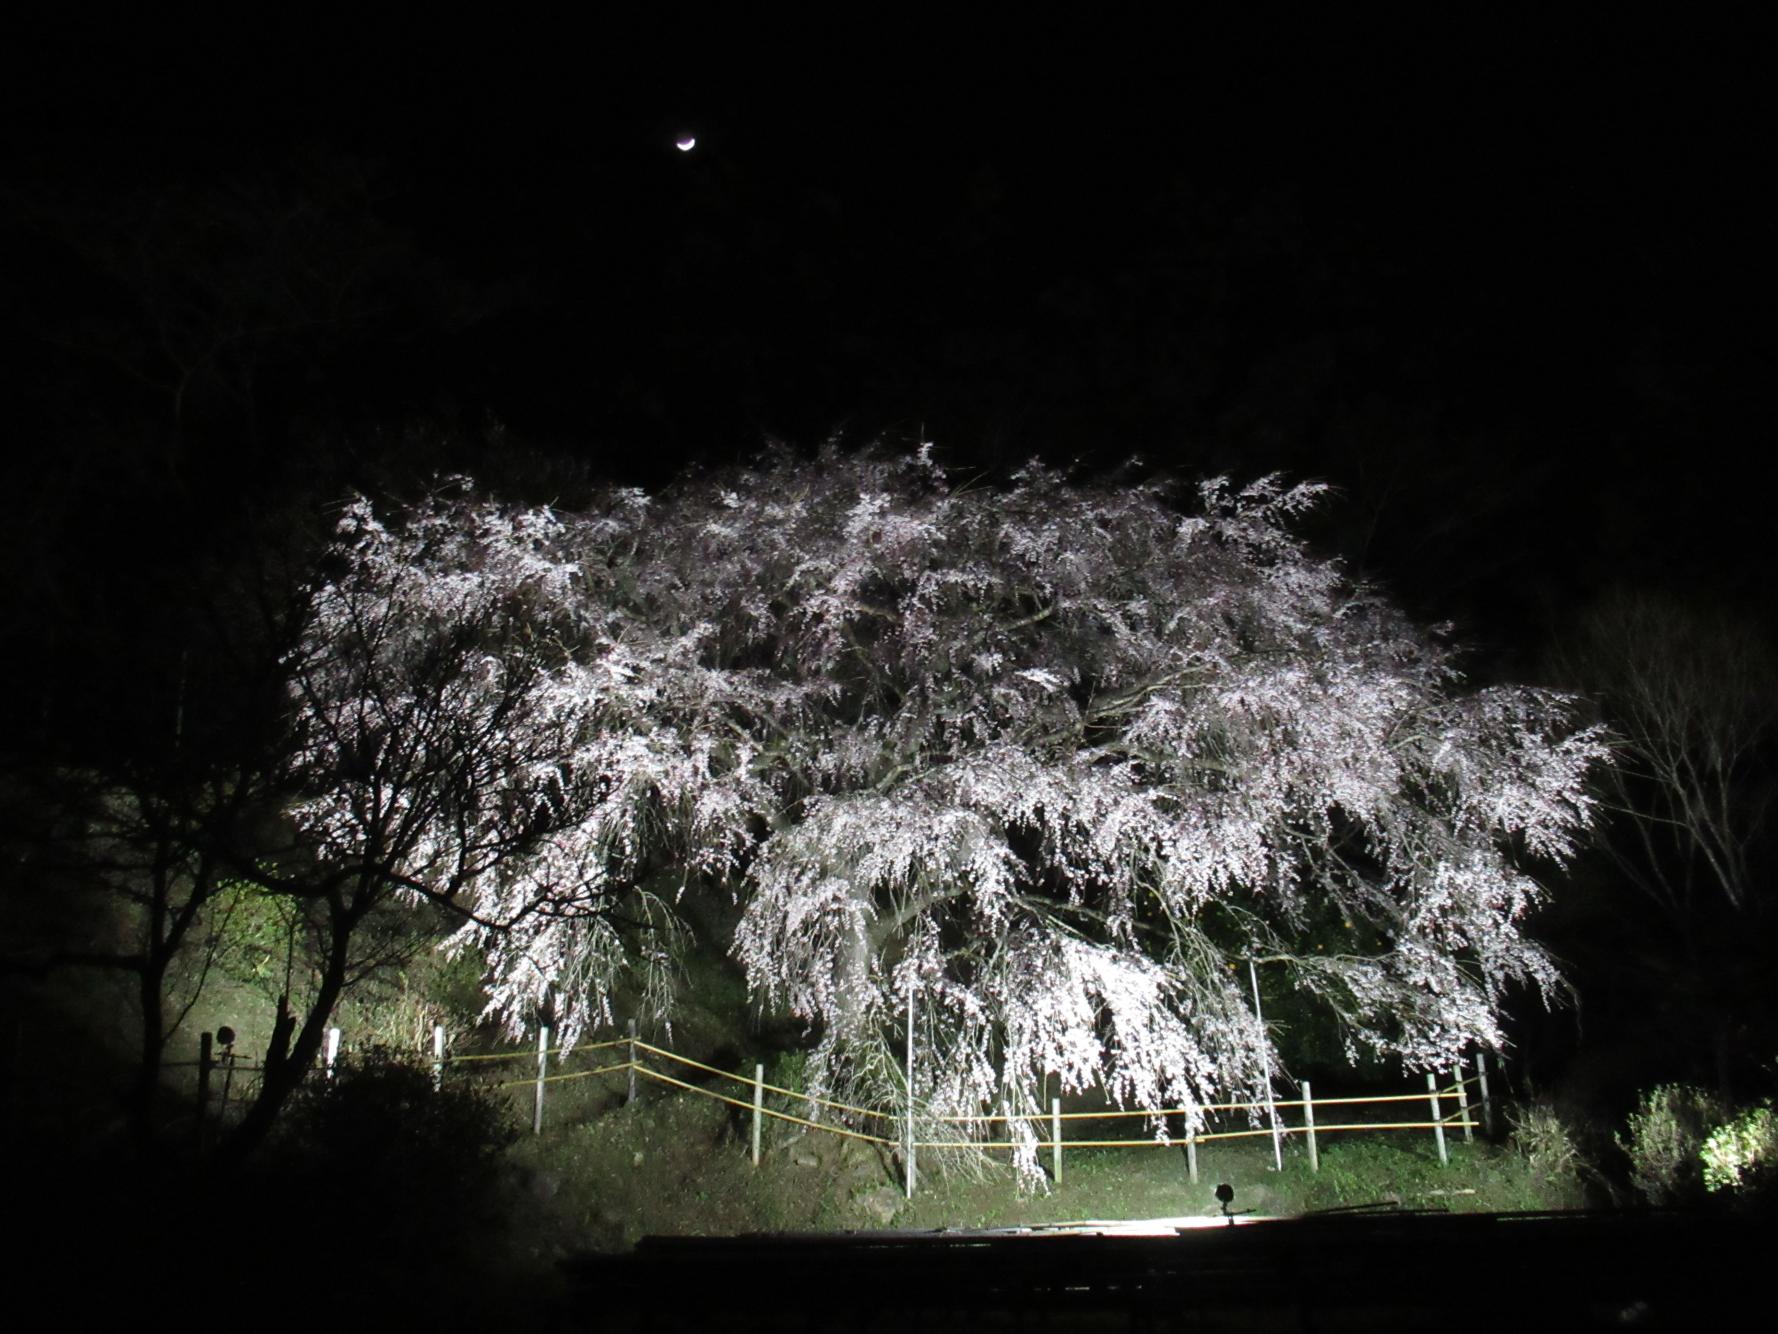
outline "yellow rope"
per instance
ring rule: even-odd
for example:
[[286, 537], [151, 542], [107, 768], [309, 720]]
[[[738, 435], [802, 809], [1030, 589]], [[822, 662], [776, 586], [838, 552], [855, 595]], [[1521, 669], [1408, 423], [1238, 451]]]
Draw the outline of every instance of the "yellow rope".
[[[1190, 1115], [1193, 1111], [1202, 1112], [1261, 1110], [1269, 1108], [1300, 1108], [1310, 1104], [1306, 1099], [1276, 1099], [1269, 1103], [1262, 1102], [1200, 1104], [1196, 1109], [1182, 1107], [1155, 1109], [1111, 1109], [1060, 1114], [1061, 1120], [1083, 1120]], [[1431, 1093], [1350, 1097], [1318, 1097], [1311, 1100], [1315, 1107], [1425, 1101], [1432, 1097]], [[929, 1118], [941, 1122], [961, 1124], [988, 1123], [1023, 1120], [1050, 1119], [1053, 1113], [1039, 1111], [1026, 1114], [970, 1116], [949, 1116]], [[1440, 1100], [1457, 1097], [1454, 1092], [1447, 1090], [1439, 1094]]]
[[[1190, 1115], [1193, 1111], [1202, 1112], [1260, 1110], [1269, 1108], [1305, 1107], [1306, 1101], [1301, 1099], [1281, 1100], [1270, 1103], [1263, 1102], [1201, 1104], [1194, 1109], [1183, 1107], [1152, 1109], [1110, 1109], [1059, 1114], [1062, 1120], [1087, 1120]], [[1312, 1100], [1315, 1107], [1353, 1105], [1377, 1103], [1426, 1101], [1431, 1095], [1427, 1093], [1340, 1098], [1316, 1098]], [[988, 1123], [1012, 1120], [1050, 1119], [1048, 1111], [1010, 1116], [999, 1115], [976, 1117], [960, 1116], [929, 1118], [950, 1123]]]
[[[521, 1049], [517, 1051], [479, 1054], [448, 1055], [445, 1059], [447, 1064], [483, 1061], [518, 1060], [536, 1057], [537, 1049]], [[593, 1052], [617, 1046], [627, 1045], [629, 1039], [613, 1039], [591, 1044], [577, 1044], [571, 1048], [565, 1046], [546, 1048], [544, 1055], [572, 1054], [576, 1052]]]
[[[1111, 1109], [1089, 1112], [1059, 1113], [1060, 1120], [1088, 1120], [1139, 1117], [1160, 1117], [1190, 1114], [1191, 1109], [1182, 1108], [1144, 1109]], [[993, 1123], [1028, 1120], [1050, 1120], [1053, 1114], [1044, 1110], [1026, 1114], [969, 1116], [965, 1115], [927, 1117], [923, 1119], [944, 1123], [960, 1124]], [[1266, 1104], [1229, 1103], [1225, 1104], [1204, 1104], [1195, 1109], [1200, 1112], [1247, 1109], [1266, 1106]]]
[[[893, 1114], [852, 1106], [807, 1093], [762, 1083], [759, 1086], [763, 1092], [776, 1093], [798, 1101], [802, 1101], [861, 1116], [884, 1120], [894, 1120]], [[754, 1081], [744, 1076], [701, 1063], [638, 1040], [636, 1046], [651, 1053], [674, 1060], [682, 1064], [733, 1080], [750, 1088], [754, 1087]]]
[[[898, 1141], [854, 1131], [845, 1128], [803, 1119], [762, 1106], [758, 1110], [764, 1115], [815, 1129], [874, 1144], [897, 1147]], [[749, 1111], [753, 1110], [753, 1104], [699, 1087], [653, 1070], [641, 1065], [636, 1065], [638, 1072], [658, 1081]]]
[[1316, 1097], [1313, 1101], [1316, 1107], [1340, 1105], [1358, 1105], [1397, 1102], [1426, 1101], [1432, 1094], [1422, 1092], [1421, 1093], [1394, 1095], [1377, 1095], [1339, 1098], [1328, 1098]]
[[[1431, 1130], [1435, 1123], [1425, 1122], [1410, 1122], [1406, 1123], [1363, 1123], [1320, 1125], [1315, 1126], [1315, 1134], [1351, 1131], [1401, 1130]], [[1307, 1127], [1290, 1127], [1286, 1133], [1307, 1134]], [[1460, 1127], [1477, 1125], [1472, 1121], [1459, 1121], [1447, 1123]]]
[[501, 1082], [494, 1087], [503, 1088], [524, 1087], [533, 1086], [540, 1082], [550, 1083], [580, 1079], [625, 1070], [631, 1067], [629, 1061], [586, 1071], [568, 1072], [545, 1076], [541, 1081], [535, 1077]]
[[[1150, 1147], [1178, 1147], [1189, 1142], [1203, 1143], [1215, 1140], [1268, 1136], [1272, 1133], [1268, 1127], [1254, 1130], [1215, 1132], [1194, 1137], [1176, 1137], [1167, 1142], [1153, 1139], [1141, 1140], [1063, 1140], [1060, 1146], [1065, 1149]], [[1021, 1146], [1013, 1142], [985, 1141], [967, 1141], [916, 1142], [915, 1148], [972, 1149], [1013, 1149]], [[1035, 1141], [1032, 1146], [1039, 1149], [1056, 1147], [1055, 1141]]]
[[[1222, 1140], [1271, 1136], [1273, 1132], [1268, 1126], [1255, 1129], [1208, 1133], [1192, 1137], [1176, 1136], [1164, 1141], [1156, 1139], [1066, 1140], [1059, 1142], [1064, 1150], [1158, 1147], [1173, 1148]], [[915, 1149], [960, 1149], [1005, 1150], [1021, 1147], [1012, 1141], [918, 1141]], [[1386, 1130], [1430, 1130], [1431, 1123], [1383, 1123], [1316, 1126], [1316, 1133]], [[1058, 1148], [1056, 1141], [1039, 1140], [1029, 1146], [1037, 1151]], [[1279, 1134], [1307, 1134], [1307, 1127], [1279, 1127]]]

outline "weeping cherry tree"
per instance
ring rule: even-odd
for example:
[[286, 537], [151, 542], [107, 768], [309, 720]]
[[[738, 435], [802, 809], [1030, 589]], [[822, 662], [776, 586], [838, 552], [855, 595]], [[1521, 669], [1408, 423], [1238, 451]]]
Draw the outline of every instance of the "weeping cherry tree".
[[[611, 984], [624, 968], [670, 923], [672, 894], [644, 894], [645, 913], [615, 912], [649, 884], [736, 895], [742, 914], [731, 946], [759, 1000], [808, 1021], [824, 1087], [887, 1105], [900, 1100], [893, 1040], [914, 994], [923, 1110], [962, 1118], [1038, 1112], [1044, 1087], [1101, 1088], [1120, 1104], [1191, 1107], [1255, 1092], [1275, 1055], [1245, 993], [1249, 961], [1333, 1013], [1349, 1043], [1425, 1068], [1502, 1041], [1499, 1022], [1510, 987], [1551, 995], [1560, 979], [1522, 924], [1542, 892], [1532, 872], [1566, 860], [1591, 814], [1584, 781], [1605, 750], [1559, 695], [1521, 688], [1466, 689], [1450, 648], [1292, 534], [1320, 488], [1265, 479], [1249, 485], [1080, 484], [1035, 464], [1002, 486], [957, 486], [929, 456], [829, 452], [689, 479], [656, 498], [624, 491], [575, 516], [439, 497], [384, 525], [364, 507], [353, 512], [337, 553], [347, 566], [409, 589], [396, 680], [465, 634], [487, 654], [432, 721], [477, 737], [447, 796], [398, 818], [412, 833], [393, 872], [409, 892], [457, 895], [492, 960], [491, 1009], [518, 1017], [552, 991], [569, 1034], [606, 1019]], [[301, 817], [333, 856], [369, 856], [361, 788], [321, 785]], [[385, 661], [333, 669], [321, 733], [356, 735], [360, 713], [386, 709]], [[506, 666], [512, 643], [533, 644], [521, 679]]]

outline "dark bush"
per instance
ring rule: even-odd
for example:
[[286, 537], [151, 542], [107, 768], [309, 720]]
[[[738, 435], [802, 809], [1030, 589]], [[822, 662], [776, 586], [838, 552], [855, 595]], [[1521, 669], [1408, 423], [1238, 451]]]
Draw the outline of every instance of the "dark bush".
[[339, 1235], [383, 1266], [400, 1265], [427, 1272], [482, 1249], [501, 1223], [499, 1156], [518, 1135], [507, 1105], [494, 1089], [458, 1080], [434, 1090], [429, 1063], [388, 1049], [375, 1048], [342, 1064], [333, 1079], [313, 1079], [293, 1098], [268, 1167], [307, 1232]]

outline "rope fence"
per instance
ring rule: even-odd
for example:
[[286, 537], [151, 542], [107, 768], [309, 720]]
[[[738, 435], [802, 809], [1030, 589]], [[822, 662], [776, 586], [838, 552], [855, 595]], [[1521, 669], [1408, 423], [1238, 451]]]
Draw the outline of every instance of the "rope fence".
[[[534, 1068], [522, 1077], [493, 1081], [493, 1089], [532, 1089], [533, 1133], [541, 1133], [548, 1086], [623, 1074], [626, 1105], [637, 1099], [638, 1078], [712, 1100], [751, 1114], [751, 1161], [759, 1165], [763, 1124], [770, 1120], [900, 1152], [908, 1157], [908, 1194], [913, 1191], [912, 1159], [920, 1151], [1047, 1151], [1053, 1180], [1061, 1182], [1064, 1150], [1184, 1147], [1194, 1184], [1198, 1179], [1199, 1145], [1270, 1136], [1280, 1168], [1284, 1142], [1294, 1136], [1303, 1142], [1312, 1170], [1318, 1171], [1321, 1136], [1363, 1132], [1431, 1132], [1442, 1164], [1449, 1161], [1447, 1131], [1458, 1132], [1469, 1142], [1479, 1125], [1492, 1134], [1494, 1117], [1486, 1057], [1482, 1053], [1457, 1064], [1441, 1084], [1439, 1076], [1427, 1072], [1425, 1092], [1316, 1098], [1309, 1080], [1300, 1081], [1301, 1097], [1159, 1108], [1116, 1108], [1064, 1112], [1055, 1097], [1047, 1110], [974, 1116], [913, 1114], [863, 1107], [765, 1082], [763, 1065], [755, 1064], [752, 1077], [702, 1062], [640, 1039], [632, 1020], [626, 1036], [589, 1043], [551, 1045], [549, 1027], [540, 1027], [535, 1048], [473, 1053], [448, 1053], [444, 1026], [434, 1028], [431, 1068], [434, 1089], [441, 1088], [449, 1071], [528, 1061]], [[238, 1077], [244, 1094], [250, 1077], [265, 1068], [227, 1045], [217, 1052], [212, 1034], [204, 1033], [198, 1061], [168, 1064], [198, 1069], [200, 1135], [217, 1075], [223, 1077], [217, 1114], [225, 1113]], [[919, 1126], [1031, 1126], [1035, 1139], [917, 1138], [913, 1128]], [[1066, 1136], [1063, 1130], [1074, 1122], [1115, 1122], [1140, 1117], [1158, 1125], [1157, 1134], [1146, 1138]], [[1429, 1109], [1428, 1120], [1318, 1119], [1318, 1114], [1358, 1107], [1390, 1108], [1417, 1103]], [[1210, 1114], [1244, 1113], [1267, 1124], [1169, 1135], [1166, 1123], [1182, 1117], [1189, 1126]], [[584, 1069], [551, 1071], [550, 1061], [622, 1050], [625, 1058]], [[336, 1073], [341, 1030], [330, 1029], [320, 1072], [329, 1079]], [[805, 1117], [766, 1103], [768, 1096], [803, 1105]], [[852, 1119], [870, 1130], [818, 1118], [825, 1112]], [[710, 1080], [728, 1081], [735, 1093], [706, 1087]], [[707, 1077], [704, 1083], [682, 1075], [691, 1071]], [[681, 1068], [680, 1075], [656, 1067], [668, 1064]]]

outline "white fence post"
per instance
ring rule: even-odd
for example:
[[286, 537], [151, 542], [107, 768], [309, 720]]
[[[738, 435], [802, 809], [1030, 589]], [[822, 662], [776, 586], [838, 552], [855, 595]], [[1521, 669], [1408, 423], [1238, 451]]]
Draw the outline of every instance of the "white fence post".
[[1192, 1185], [1196, 1185], [1199, 1181], [1199, 1172], [1197, 1146], [1197, 1139], [1195, 1131], [1188, 1132], [1186, 1147], [1187, 1151], [1189, 1176]]
[[1052, 1097], [1051, 1102], [1052, 1168], [1053, 1181], [1059, 1185], [1062, 1180], [1062, 1126], [1059, 1097]]
[[751, 1139], [751, 1157], [753, 1166], [758, 1167], [761, 1157], [761, 1134], [763, 1095], [763, 1064], [756, 1062], [753, 1092]]
[[1463, 1062], [1460, 1058], [1454, 1069], [1454, 1079], [1458, 1094], [1458, 1118], [1462, 1123], [1463, 1136], [1466, 1143], [1473, 1143], [1474, 1137], [1470, 1098], [1465, 1083]]
[[903, 1188], [910, 1199], [914, 1199], [914, 1187], [916, 1183], [916, 1173], [914, 1169], [914, 976], [910, 972], [907, 981], [907, 1132], [907, 1144], [903, 1145], [907, 1159]]
[[336, 1070], [338, 1054], [340, 1046], [341, 1030], [337, 1027], [328, 1029], [325, 1062], [325, 1069], [326, 1077], [330, 1080], [334, 1078]]
[[540, 1134], [542, 1129], [548, 1057], [548, 1049], [550, 1029], [547, 1025], [540, 1025], [538, 1037], [537, 1060], [537, 1077], [535, 1085], [533, 1128], [534, 1135]]
[[908, 983], [905, 1070], [907, 1096], [906, 1110], [905, 1165], [905, 1196], [911, 1200], [916, 1187], [914, 1110], [915, 1106], [914, 1040], [915, 1020], [915, 981], [911, 972]]
[[1448, 1166], [1448, 1156], [1443, 1123], [1441, 1117], [1441, 1103], [1436, 1074], [1429, 1071], [1426, 1076], [1433, 1121], [1433, 1125], [1440, 1162]]
[[435, 1024], [433, 1036], [433, 1087], [435, 1092], [441, 1091], [444, 1076], [446, 1032], [444, 1024]]
[[637, 1097], [637, 1076], [636, 1072], [638, 1024], [635, 1018], [627, 1020], [628, 1048], [628, 1059], [627, 1084], [625, 1102], [626, 1106], [633, 1104]]
[[1301, 1084], [1306, 1132], [1307, 1150], [1312, 1171], [1319, 1172], [1318, 1148], [1315, 1123], [1311, 1080], [1304, 1079]]

